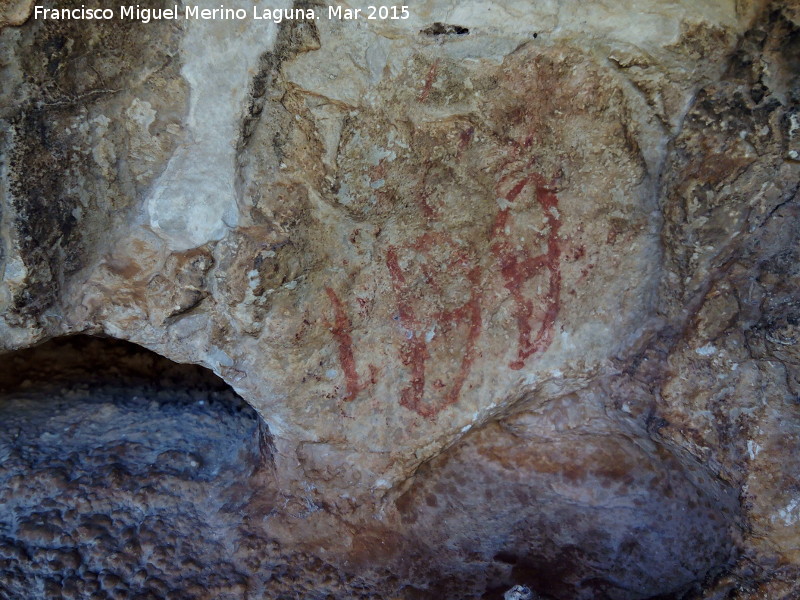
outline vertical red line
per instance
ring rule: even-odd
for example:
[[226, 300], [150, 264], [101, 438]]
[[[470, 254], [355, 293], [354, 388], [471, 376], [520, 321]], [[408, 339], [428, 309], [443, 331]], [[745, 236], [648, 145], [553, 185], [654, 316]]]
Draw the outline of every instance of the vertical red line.
[[352, 324], [340, 300], [332, 288], [328, 287], [326, 291], [333, 306], [335, 322], [331, 331], [338, 344], [339, 359], [345, 375], [347, 393], [344, 400], [352, 400], [361, 390], [353, 352], [352, 333]]
[[430, 93], [432, 86], [435, 81], [437, 76], [438, 66], [440, 62], [438, 58], [431, 66], [428, 72], [424, 86], [418, 98], [418, 102], [422, 103], [426, 102]]

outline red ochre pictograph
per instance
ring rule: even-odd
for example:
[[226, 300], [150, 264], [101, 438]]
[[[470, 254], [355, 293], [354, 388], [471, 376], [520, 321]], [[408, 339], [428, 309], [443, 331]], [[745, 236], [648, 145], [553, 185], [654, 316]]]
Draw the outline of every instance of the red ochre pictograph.
[[334, 322], [330, 330], [338, 345], [339, 361], [344, 372], [347, 391], [344, 400], [352, 400], [364, 387], [359, 382], [359, 378], [356, 368], [352, 338], [352, 325], [341, 301], [332, 288], [328, 287], [326, 292], [333, 306], [334, 312]]
[[[514, 303], [518, 330], [518, 357], [509, 365], [512, 370], [521, 370], [530, 356], [546, 350], [552, 344], [555, 323], [561, 307], [561, 249], [559, 243], [561, 220], [556, 192], [555, 178], [548, 182], [540, 174], [533, 171], [535, 159], [527, 162], [522, 174], [513, 172], [501, 178], [497, 185], [498, 197], [505, 199], [505, 204], [497, 214], [493, 228], [491, 249], [498, 263], [506, 288], [510, 293]], [[528, 244], [518, 251], [515, 236], [511, 233], [512, 209], [524, 194], [534, 194], [536, 201], [544, 213], [547, 233], [528, 232], [529, 238], [532, 233], [537, 242], [544, 242], [547, 247], [544, 253], [536, 254], [530, 250], [535, 244]], [[525, 295], [523, 285], [541, 274], [547, 274], [547, 290], [543, 295], [541, 308], [536, 306], [533, 299]], [[531, 145], [530, 139], [515, 149], [517, 154]], [[541, 322], [535, 333], [532, 323], [539, 316]], [[501, 192], [510, 182], [511, 186], [506, 193]]]
[[439, 64], [440, 60], [435, 60], [432, 64], [429, 69], [424, 85], [417, 99], [419, 103], [425, 104], [427, 101], [433, 85], [437, 77]]
[[[401, 362], [410, 370], [411, 382], [401, 393], [400, 404], [424, 417], [434, 417], [446, 407], [457, 402], [475, 357], [476, 344], [481, 332], [481, 268], [473, 265], [466, 248], [459, 245], [447, 234], [430, 232], [418, 237], [413, 243], [399, 248], [392, 246], [387, 250], [387, 264], [396, 296], [399, 321], [406, 339], [401, 345], [400, 354]], [[459, 332], [466, 337], [461, 364], [443, 398], [437, 403], [425, 402], [426, 380], [426, 364], [430, 357], [428, 336], [437, 333], [452, 339]], [[443, 270], [455, 277], [461, 274], [470, 285], [470, 298], [458, 308], [433, 310], [427, 298], [441, 298], [444, 294], [436, 280]], [[407, 267], [401, 266], [401, 253], [404, 258], [412, 258]], [[434, 382], [436, 388], [448, 388], [441, 382]], [[424, 281], [422, 286], [410, 284]]]
[[[504, 201], [495, 217], [489, 241], [496, 268], [483, 272], [471, 249], [445, 232], [429, 231], [404, 244], [388, 246], [386, 253], [386, 262], [397, 305], [398, 335], [404, 337], [399, 345], [399, 357], [411, 380], [399, 395], [401, 405], [425, 418], [434, 418], [447, 407], [457, 403], [474, 362], [482, 329], [483, 291], [489, 278], [499, 276], [513, 303], [513, 313], [518, 333], [516, 358], [508, 366], [513, 370], [522, 369], [530, 357], [548, 349], [553, 340], [555, 325], [561, 306], [561, 250], [558, 239], [561, 226], [555, 177], [549, 181], [535, 171], [536, 161], [530, 158], [531, 138], [521, 143], [515, 143], [496, 186], [496, 194]], [[342, 302], [331, 288], [326, 289], [335, 314], [332, 334], [338, 345], [338, 352], [346, 383], [346, 401], [355, 398], [366, 386], [360, 383], [353, 350], [352, 325]], [[433, 334], [439, 336], [438, 344], [462, 345], [463, 353], [457, 370], [446, 384], [439, 379], [428, 383], [428, 364], [431, 359]], [[468, 298], [458, 307], [441, 308], [446, 294], [439, 281], [444, 272], [450, 281], [468, 282]], [[514, 213], [523, 205], [526, 211], [537, 204], [544, 216], [544, 230], [523, 227]], [[425, 220], [439, 220], [439, 211], [430, 204], [425, 170], [416, 198]], [[470, 127], [460, 135], [459, 154], [472, 140], [474, 131]], [[534, 294], [525, 288], [535, 280], [537, 285], [543, 276], [545, 291]], [[530, 242], [520, 246], [521, 233]]]

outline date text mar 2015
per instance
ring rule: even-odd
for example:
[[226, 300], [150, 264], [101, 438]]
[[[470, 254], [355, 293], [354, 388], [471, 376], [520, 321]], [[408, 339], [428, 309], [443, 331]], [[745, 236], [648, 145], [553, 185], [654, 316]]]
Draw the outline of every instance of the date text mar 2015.
[[352, 9], [339, 6], [328, 6], [328, 19], [349, 20], [365, 19], [370, 20], [405, 20], [409, 18], [410, 14], [407, 6], [368, 6], [364, 9], [356, 8]]

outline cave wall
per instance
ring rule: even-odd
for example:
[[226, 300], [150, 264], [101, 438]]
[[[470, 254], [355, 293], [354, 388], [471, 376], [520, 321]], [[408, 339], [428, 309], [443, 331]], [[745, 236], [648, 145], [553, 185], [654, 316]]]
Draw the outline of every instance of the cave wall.
[[[408, 572], [393, 594], [418, 576], [419, 593], [474, 598], [520, 579], [557, 598], [643, 598], [682, 593], [785, 597], [797, 592], [798, 536], [797, 284], [800, 16], [792, 2], [534, 3], [500, 0], [451, 4], [433, 0], [413, 4], [408, 21], [291, 20], [274, 22], [222, 22], [54, 22], [25, 18], [33, 3], [10, 3], [0, 19], [0, 191], [0, 346], [10, 353], [68, 333], [100, 334], [137, 343], [177, 362], [204, 365], [219, 375], [260, 415], [274, 439], [274, 482], [288, 502], [270, 530], [272, 540], [325, 560]], [[548, 584], [541, 578], [558, 564], [567, 567]], [[295, 5], [327, 14], [323, 1]]]

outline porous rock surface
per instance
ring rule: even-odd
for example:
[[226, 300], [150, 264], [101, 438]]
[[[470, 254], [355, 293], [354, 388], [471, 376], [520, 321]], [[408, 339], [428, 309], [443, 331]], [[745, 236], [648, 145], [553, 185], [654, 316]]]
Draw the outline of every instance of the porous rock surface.
[[[0, 345], [9, 353], [70, 333], [100, 334], [137, 343], [175, 361], [209, 367], [258, 413], [271, 448], [251, 467], [253, 436], [220, 418], [220, 438], [241, 438], [242, 459], [229, 475], [264, 503], [231, 508], [227, 520], [251, 515], [252, 550], [230, 568], [252, 578], [225, 592], [233, 597], [261, 597], [268, 555], [292, 565], [285, 582], [320, 569], [333, 575], [301, 592], [313, 597], [366, 597], [491, 598], [519, 582], [553, 598], [796, 598], [800, 562], [798, 297], [798, 183], [800, 172], [800, 11], [794, 2], [548, 3], [428, 0], [411, 5], [409, 20], [327, 20], [327, 3], [297, 2], [325, 17], [285, 22], [44, 22], [26, 18], [31, 2], [12, 2], [0, 18], [0, 235]], [[29, 516], [44, 499], [33, 492], [3, 498], [4, 506]], [[204, 536], [221, 509], [197, 505]], [[123, 401], [97, 422], [125, 424]], [[144, 481], [162, 476], [153, 472], [131, 471]]]

